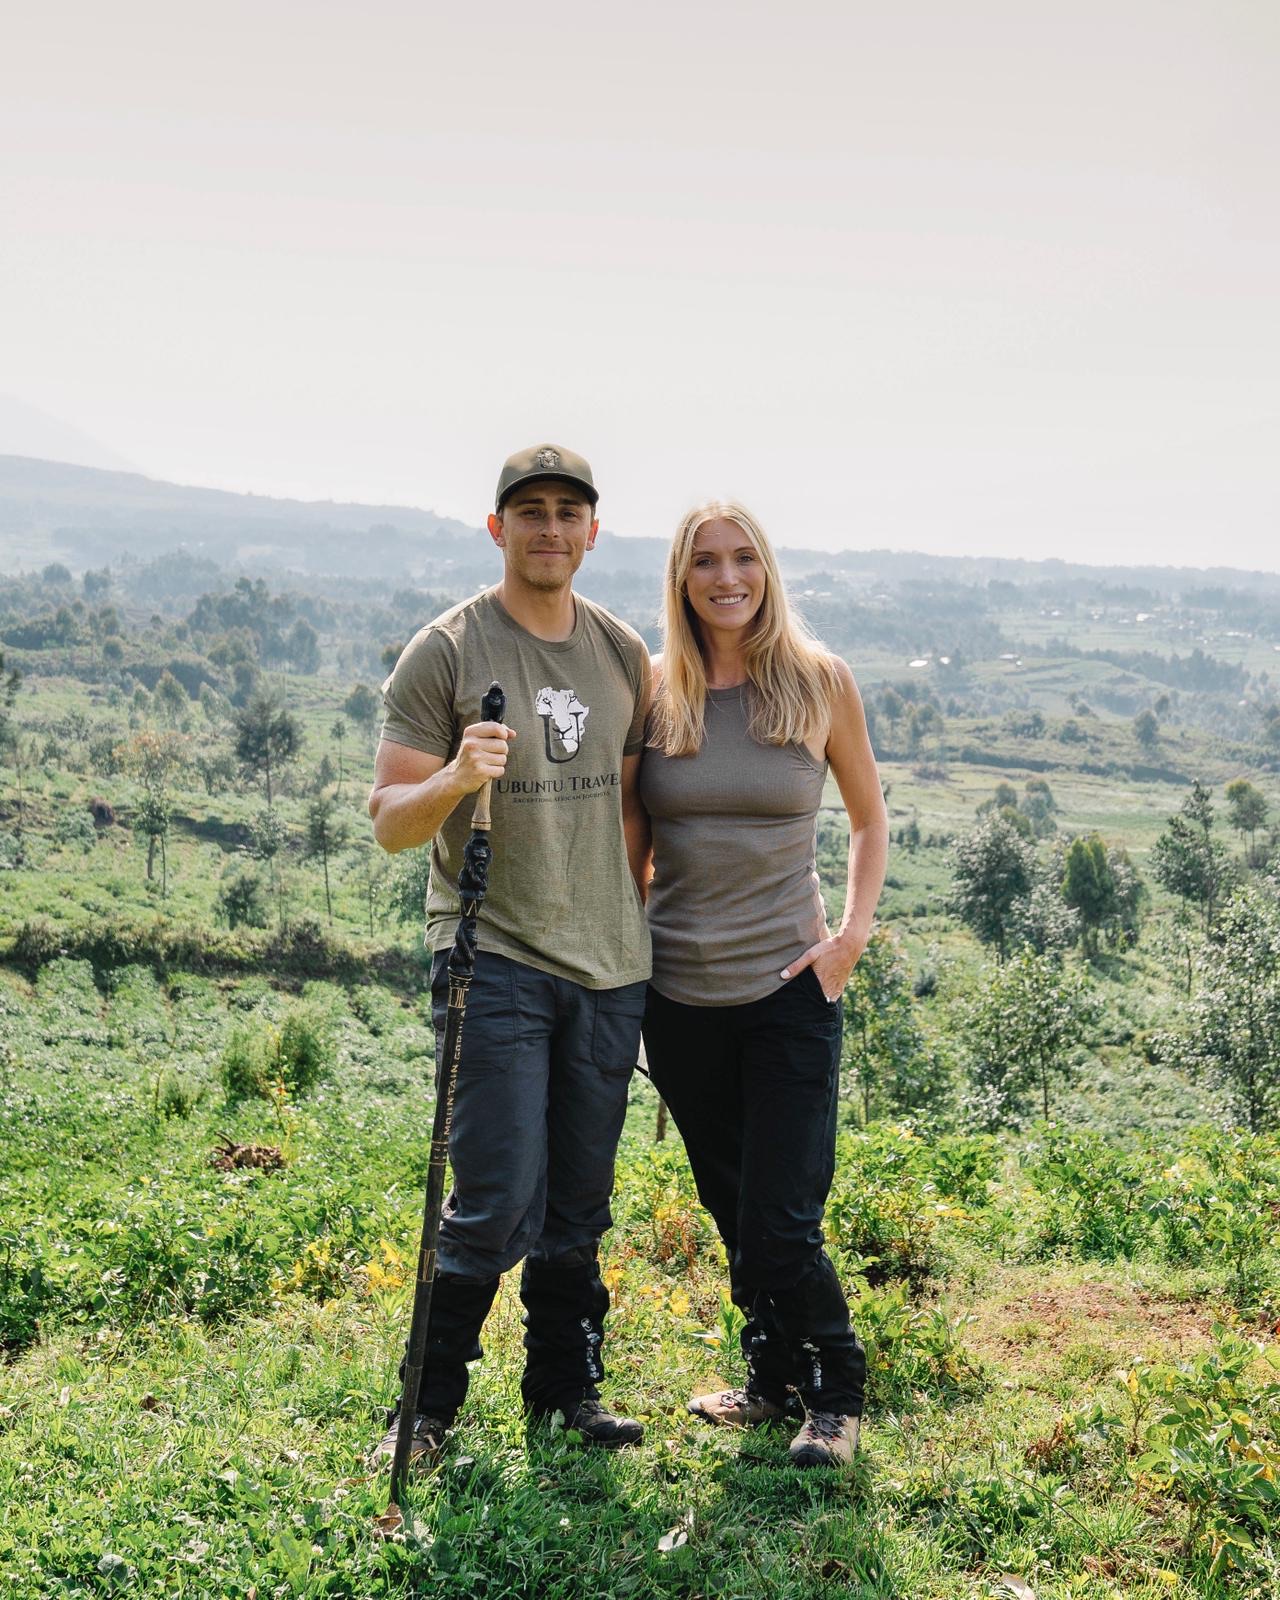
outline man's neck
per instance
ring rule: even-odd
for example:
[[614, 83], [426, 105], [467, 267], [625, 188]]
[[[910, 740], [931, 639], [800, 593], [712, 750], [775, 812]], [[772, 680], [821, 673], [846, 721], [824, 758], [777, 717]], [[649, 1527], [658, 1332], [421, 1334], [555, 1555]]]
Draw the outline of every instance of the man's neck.
[[576, 624], [576, 609], [571, 585], [552, 591], [534, 589], [505, 577], [496, 586], [494, 594], [512, 618], [534, 636], [547, 642], [561, 642], [570, 637]]

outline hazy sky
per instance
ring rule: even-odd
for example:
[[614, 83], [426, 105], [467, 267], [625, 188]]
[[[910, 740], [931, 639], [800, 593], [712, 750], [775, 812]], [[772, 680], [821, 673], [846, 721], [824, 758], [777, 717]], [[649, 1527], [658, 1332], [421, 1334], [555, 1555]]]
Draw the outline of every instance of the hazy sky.
[[71, 424], [154, 476], [265, 493], [412, 502], [478, 522], [507, 452], [545, 437], [585, 452], [596, 467], [604, 523], [622, 533], [667, 534], [692, 497], [732, 493], [753, 506], [780, 543], [1280, 567], [1280, 6], [1273, 0], [927, 0], [620, 5], [240, 0], [198, 4], [47, 0], [9, 12], [0, 62], [0, 389]]

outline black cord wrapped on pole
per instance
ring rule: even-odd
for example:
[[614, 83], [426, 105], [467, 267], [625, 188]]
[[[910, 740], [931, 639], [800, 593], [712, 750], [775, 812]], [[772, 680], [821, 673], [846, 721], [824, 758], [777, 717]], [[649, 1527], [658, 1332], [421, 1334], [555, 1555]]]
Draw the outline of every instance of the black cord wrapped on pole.
[[[393, 1517], [393, 1508], [402, 1507], [426, 1353], [440, 1226], [444, 1200], [446, 1167], [467, 996], [474, 975], [477, 946], [477, 918], [486, 893], [491, 857], [490, 780], [479, 790], [458, 881], [461, 915], [448, 963], [448, 1004], [438, 1083], [414, 1301], [404, 1368], [387, 1517]], [[480, 721], [503, 721], [506, 696], [496, 681], [483, 697]]]

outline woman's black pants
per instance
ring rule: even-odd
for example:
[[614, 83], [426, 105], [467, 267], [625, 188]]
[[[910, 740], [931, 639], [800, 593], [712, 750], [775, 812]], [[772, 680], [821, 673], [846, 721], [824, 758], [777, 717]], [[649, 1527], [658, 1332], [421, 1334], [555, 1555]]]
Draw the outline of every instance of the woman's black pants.
[[727, 1006], [694, 1006], [671, 1001], [649, 986], [643, 1030], [649, 1070], [684, 1139], [700, 1199], [715, 1221], [729, 1256], [732, 1297], [748, 1319], [741, 1336], [750, 1389], [776, 1404], [800, 1401], [806, 1410], [862, 1415], [866, 1356], [851, 1328], [847, 1302], [823, 1245], [822, 1218], [833, 1175], [842, 1007], [826, 1000], [815, 974], [808, 968], [772, 994], [754, 1002]]

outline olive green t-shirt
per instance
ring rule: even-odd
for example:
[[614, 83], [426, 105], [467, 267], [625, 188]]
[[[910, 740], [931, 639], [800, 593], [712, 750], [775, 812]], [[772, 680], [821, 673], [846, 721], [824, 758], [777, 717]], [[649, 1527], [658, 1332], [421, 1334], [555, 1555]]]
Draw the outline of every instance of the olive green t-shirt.
[[[642, 750], [648, 686], [648, 655], [643, 641], [633, 629], [578, 595], [573, 633], [564, 641], [544, 642], [517, 623], [489, 590], [445, 612], [412, 638], [383, 687], [383, 738], [449, 760], [457, 753], [463, 728], [479, 720], [482, 696], [496, 679], [506, 695], [505, 723], [518, 734], [509, 744], [506, 774], [493, 784], [491, 805], [493, 862], [478, 925], [479, 946], [597, 990], [648, 979], [651, 967], [649, 938], [642, 904], [628, 866], [622, 823], [622, 758]], [[451, 947], [460, 912], [457, 879], [475, 802], [465, 796], [433, 839], [425, 937], [433, 951]]]

